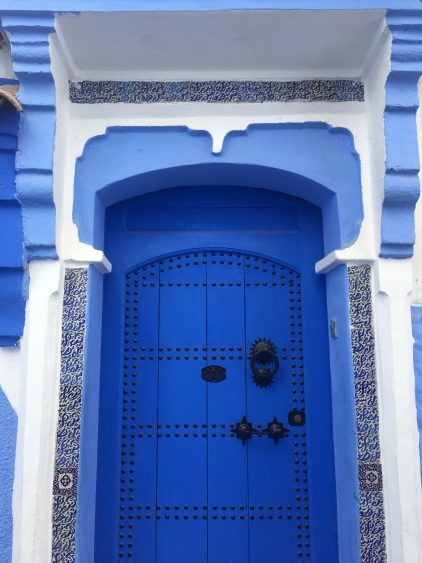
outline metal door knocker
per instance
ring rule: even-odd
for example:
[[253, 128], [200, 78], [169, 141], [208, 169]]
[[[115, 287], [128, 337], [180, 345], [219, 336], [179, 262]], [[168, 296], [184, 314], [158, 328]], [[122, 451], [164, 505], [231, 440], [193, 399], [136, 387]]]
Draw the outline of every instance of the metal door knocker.
[[253, 373], [253, 380], [258, 387], [267, 387], [272, 383], [275, 375], [279, 368], [279, 360], [276, 351], [275, 345], [268, 339], [263, 338], [255, 341], [251, 347], [250, 356], [250, 366]]

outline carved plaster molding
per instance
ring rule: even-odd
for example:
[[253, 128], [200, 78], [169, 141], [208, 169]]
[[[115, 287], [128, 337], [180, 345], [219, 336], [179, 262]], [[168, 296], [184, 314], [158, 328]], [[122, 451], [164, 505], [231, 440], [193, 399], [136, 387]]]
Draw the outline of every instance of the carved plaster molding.
[[54, 14], [34, 12], [3, 13], [2, 18], [3, 27], [7, 32], [10, 40], [14, 71], [20, 83], [19, 101], [24, 110], [21, 116], [18, 147], [16, 159], [16, 194], [22, 206], [24, 233], [24, 242], [25, 256], [28, 261], [39, 259], [56, 259], [55, 234], [55, 208], [53, 198], [53, 157], [55, 126], [55, 88], [50, 66], [49, 35], [54, 32]]
[[408, 258], [412, 256], [415, 237], [414, 226], [414, 209], [419, 196], [419, 161], [416, 116], [419, 104], [418, 93], [418, 82], [422, 72], [422, 12], [390, 10], [387, 13], [387, 24], [392, 35], [391, 69], [386, 84], [386, 105], [384, 114], [386, 153], [386, 163], [383, 206], [382, 213], [380, 257], [389, 258]]

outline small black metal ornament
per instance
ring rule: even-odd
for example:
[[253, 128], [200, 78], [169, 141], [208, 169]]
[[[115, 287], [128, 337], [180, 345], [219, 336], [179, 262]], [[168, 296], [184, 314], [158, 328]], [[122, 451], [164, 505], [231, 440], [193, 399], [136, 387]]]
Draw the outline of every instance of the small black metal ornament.
[[246, 416], [243, 416], [242, 420], [236, 424], [234, 431], [237, 438], [242, 440], [244, 446], [248, 440], [252, 438], [252, 435], [257, 432], [253, 427], [251, 423], [247, 420]]
[[218, 382], [223, 381], [226, 377], [226, 369], [222, 366], [214, 365], [210, 365], [205, 367], [201, 369], [202, 378], [209, 382]]
[[272, 384], [275, 375], [279, 368], [279, 361], [275, 346], [269, 339], [263, 338], [257, 340], [252, 344], [250, 352], [250, 366], [253, 373], [253, 380], [258, 387], [266, 387]]
[[288, 417], [288, 421], [289, 425], [294, 426], [303, 426], [305, 423], [305, 413], [302, 411], [295, 409], [294, 409], [289, 413]]
[[275, 416], [274, 416], [273, 420], [268, 423], [268, 427], [262, 431], [263, 435], [264, 433], [277, 444], [279, 439], [289, 435], [289, 430], [284, 427], [283, 423], [279, 422]]

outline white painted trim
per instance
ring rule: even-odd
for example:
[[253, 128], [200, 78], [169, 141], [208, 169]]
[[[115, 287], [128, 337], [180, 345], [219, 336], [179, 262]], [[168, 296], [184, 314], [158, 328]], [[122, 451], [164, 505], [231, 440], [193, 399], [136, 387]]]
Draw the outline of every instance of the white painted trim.
[[63, 263], [65, 268], [88, 268], [90, 264], [97, 268], [99, 272], [103, 274], [110, 273], [112, 270], [112, 265], [103, 252], [101, 258], [101, 259], [97, 261], [90, 259], [83, 260], [68, 258], [70, 259], [64, 258]]
[[416, 409], [412, 355], [412, 340], [410, 309], [410, 296], [412, 288], [412, 269], [411, 260], [398, 260], [380, 259], [375, 270], [375, 329], [377, 353], [381, 453], [384, 473], [384, 499], [387, 518], [386, 536], [388, 560], [395, 563], [417, 563], [422, 561], [422, 495], [421, 491], [419, 453], [418, 449], [419, 439], [416, 420]]
[[371, 255], [369, 251], [367, 255], [362, 255], [358, 258], [355, 257], [355, 253], [353, 247], [342, 250], [336, 250], [330, 253], [320, 260], [315, 265], [315, 272], [318, 274], [325, 274], [332, 270], [337, 266], [341, 264], [353, 265], [364, 264], [371, 264], [377, 259], [376, 255]]
[[14, 529], [13, 544], [13, 563], [46, 563], [51, 559], [52, 515], [52, 491], [54, 464], [55, 440], [58, 406], [58, 394], [60, 353], [60, 334], [62, 269], [58, 261], [39, 261], [30, 263], [29, 269], [31, 281], [26, 313], [25, 332], [22, 341], [22, 363], [17, 444], [13, 498]]

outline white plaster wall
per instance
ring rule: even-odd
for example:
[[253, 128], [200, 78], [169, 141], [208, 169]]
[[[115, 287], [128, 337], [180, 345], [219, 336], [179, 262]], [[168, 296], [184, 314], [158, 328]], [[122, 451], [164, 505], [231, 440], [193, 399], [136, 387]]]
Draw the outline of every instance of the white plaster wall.
[[13, 498], [14, 533], [13, 540], [13, 563], [47, 563], [51, 557], [52, 484], [53, 478], [56, 428], [58, 408], [58, 393], [60, 352], [60, 325], [63, 281], [62, 276], [63, 269], [58, 261], [34, 261], [29, 265], [30, 280], [29, 294], [26, 310], [25, 329], [21, 344], [20, 359], [20, 389], [17, 405], [19, 415]]
[[379, 402], [381, 454], [383, 463], [384, 497], [387, 520], [387, 550], [390, 560], [399, 563], [420, 562], [422, 557], [422, 505], [420, 479], [420, 464], [418, 446], [419, 439], [417, 426], [413, 361], [413, 344], [410, 311], [412, 284], [412, 263], [411, 259], [403, 260], [380, 259], [375, 264], [374, 294], [375, 322], [375, 331], [377, 350], [377, 373]]
[[213, 80], [250, 79], [253, 73], [257, 80], [270, 80], [280, 76], [287, 79], [353, 77], [362, 75], [362, 61], [371, 56], [375, 44], [379, 27], [384, 15], [382, 10], [247, 10], [241, 9], [222, 11], [209, 11], [163, 12], [62, 14], [56, 18], [56, 27], [61, 43], [67, 45], [72, 78], [94, 80], [164, 80]]

